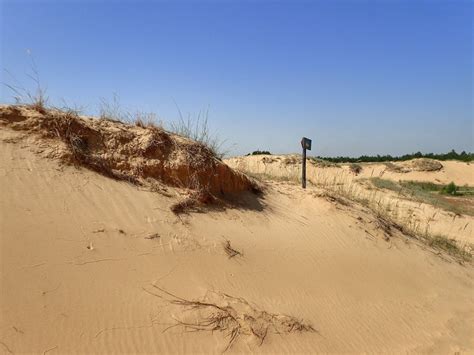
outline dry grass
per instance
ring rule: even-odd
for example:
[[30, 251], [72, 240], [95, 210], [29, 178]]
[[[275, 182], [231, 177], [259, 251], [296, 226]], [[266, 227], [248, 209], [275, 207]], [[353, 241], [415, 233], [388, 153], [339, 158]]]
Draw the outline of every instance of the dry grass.
[[409, 171], [404, 167], [391, 162], [387, 162], [383, 164], [385, 165], [387, 170], [392, 172], [399, 173], [406, 173]]
[[185, 119], [179, 107], [176, 105], [179, 115], [179, 119], [175, 122], [170, 123], [169, 130], [173, 133], [200, 143], [209, 149], [217, 158], [221, 159], [230, 152], [224, 148], [226, 141], [221, 139], [218, 134], [212, 132], [209, 125], [208, 119], [209, 113], [209, 109], [199, 111], [197, 117], [193, 117], [189, 113]]
[[436, 208], [439, 208], [457, 215], [462, 215], [464, 214], [472, 216], [474, 215], [474, 209], [470, 206], [469, 202], [472, 198], [470, 194], [472, 189], [467, 186], [463, 187], [464, 195], [460, 193], [454, 198], [444, 193], [449, 185], [436, 184], [432, 183], [411, 181], [402, 181], [396, 182], [391, 180], [379, 178], [371, 178], [370, 181], [376, 188], [390, 190], [396, 193], [398, 198], [419, 202], [431, 205]]
[[323, 172], [318, 172], [316, 177], [312, 177], [313, 184], [319, 186], [325, 190], [322, 196], [328, 199], [341, 204], [342, 201], [348, 200], [365, 207], [372, 213], [375, 218], [375, 228], [381, 230], [384, 236], [384, 239], [388, 241], [397, 231], [406, 236], [410, 237], [419, 241], [433, 249], [448, 254], [461, 263], [472, 260], [471, 250], [469, 245], [460, 245], [454, 240], [442, 235], [432, 233], [430, 230], [430, 224], [433, 219], [422, 220], [420, 216], [414, 217], [414, 210], [405, 212], [400, 215], [398, 206], [399, 200], [386, 195], [383, 191], [369, 190], [362, 184], [353, 179], [349, 174], [342, 171], [336, 175], [327, 175]]
[[339, 164], [331, 162], [330, 161], [314, 157], [308, 157], [308, 162], [315, 166], [315, 167], [322, 168], [327, 168], [331, 167], [338, 168], [342, 167]]
[[[145, 121], [141, 123], [129, 124], [98, 120], [88, 117], [81, 117], [76, 110], [48, 109], [44, 115], [38, 115], [30, 108], [14, 105], [3, 107], [0, 113], [0, 119], [20, 130], [29, 131], [51, 141], [51, 156], [71, 165], [82, 166], [106, 176], [119, 180], [124, 180], [139, 185], [149, 186], [152, 180], [170, 186], [197, 190], [202, 185], [215, 196], [222, 198], [232, 197], [241, 192], [252, 191], [258, 194], [259, 186], [242, 174], [233, 171], [216, 158], [214, 154], [204, 144], [183, 139]], [[210, 194], [198, 192], [175, 207], [176, 211], [196, 205], [196, 201], [208, 203], [211, 198]], [[164, 191], [151, 185], [150, 190], [157, 190], [161, 193], [169, 195]], [[199, 183], [196, 187], [192, 186], [194, 178]], [[137, 128], [135, 125], [146, 125], [146, 128]], [[61, 140], [64, 144], [57, 143]]]
[[60, 111], [48, 111], [49, 116], [47, 120], [43, 120], [42, 123], [47, 130], [65, 143], [72, 155], [62, 157], [67, 162], [79, 166], [84, 166], [102, 175], [118, 180], [127, 181], [140, 186], [140, 180], [132, 174], [128, 174], [117, 171], [112, 168], [109, 160], [96, 155], [90, 154], [87, 136], [87, 129], [81, 124], [79, 116], [75, 113], [71, 111]]
[[41, 83], [39, 72], [34, 58], [28, 49], [27, 54], [30, 60], [30, 72], [25, 75], [32, 81], [35, 86], [33, 90], [27, 88], [18, 81], [9, 71], [5, 70], [6, 74], [10, 76], [12, 83], [3, 83], [13, 94], [13, 98], [17, 104], [25, 105], [44, 115], [47, 110], [48, 98], [46, 88]]
[[173, 305], [185, 308], [185, 310], [193, 312], [193, 316], [194, 321], [190, 321], [174, 318], [175, 323], [164, 330], [166, 331], [175, 327], [182, 327], [185, 331], [196, 332], [216, 332], [214, 331], [222, 332], [228, 339], [223, 352], [227, 351], [237, 342], [240, 337], [245, 336], [254, 338], [258, 343], [261, 346], [270, 333], [282, 334], [287, 333], [316, 332], [313, 326], [292, 316], [273, 314], [259, 309], [251, 304], [243, 298], [234, 297], [224, 293], [218, 293], [214, 292], [210, 293], [201, 300], [191, 300], [183, 298], [171, 293], [160, 287], [152, 284], [153, 290], [143, 289], [148, 293], [165, 301]]
[[160, 129], [163, 130], [163, 123], [159, 120], [157, 115], [155, 113], [143, 112], [137, 112], [134, 117], [134, 124], [137, 126], [145, 129], [150, 128]]

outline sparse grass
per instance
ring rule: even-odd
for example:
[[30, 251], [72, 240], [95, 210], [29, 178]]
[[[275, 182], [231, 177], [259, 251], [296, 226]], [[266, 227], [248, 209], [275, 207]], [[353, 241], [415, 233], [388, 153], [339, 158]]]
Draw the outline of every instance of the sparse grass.
[[16, 79], [11, 73], [6, 70], [4, 71], [11, 77], [12, 83], [3, 83], [8, 89], [12, 91], [14, 100], [16, 104], [25, 105], [30, 107], [40, 113], [45, 114], [47, 109], [48, 103], [47, 89], [41, 83], [38, 69], [34, 58], [28, 49], [27, 54], [30, 60], [30, 67], [31, 73], [27, 73], [26, 75], [34, 84], [34, 89], [32, 90], [27, 88], [16, 80]]
[[266, 173], [256, 173], [248, 171], [244, 171], [244, 173], [250, 177], [255, 179], [259, 181], [264, 181], [269, 180], [279, 182], [285, 182], [294, 184], [298, 184], [301, 183], [301, 179], [300, 179], [299, 175], [289, 173], [285, 175], [277, 175]]
[[386, 189], [394, 191], [399, 191], [402, 187], [397, 183], [392, 180], [375, 177], [376, 178], [371, 178], [371, 181], [374, 186], [381, 189]]
[[134, 124], [139, 127], [144, 128], [156, 128], [163, 129], [163, 125], [161, 121], [159, 120], [157, 115], [155, 113], [137, 112], [135, 115], [134, 120]]
[[431, 219], [428, 221], [424, 229], [421, 228], [419, 221], [413, 222], [408, 217], [404, 220], [397, 220], [390, 209], [390, 205], [366, 203], [368, 201], [361, 201], [365, 206], [370, 208], [374, 212], [376, 219], [376, 228], [382, 230], [384, 234], [384, 238], [387, 242], [393, 235], [393, 231], [397, 230], [403, 234], [422, 242], [432, 248], [436, 250], [444, 252], [461, 262], [468, 262], [472, 260], [472, 254], [467, 248], [459, 245], [455, 240], [440, 234], [434, 234], [430, 232], [429, 225]]
[[391, 162], [385, 162], [384, 165], [385, 165], [387, 170], [390, 171], [398, 173], [404, 173], [408, 172], [405, 168], [401, 166]]
[[320, 158], [314, 157], [307, 157], [309, 163], [313, 164], [314, 166], [323, 168], [334, 167], [339, 168], [340, 166], [339, 164], [325, 160]]
[[[450, 184], [448, 185], [436, 184], [429, 182], [403, 181], [397, 182], [391, 180], [378, 178], [372, 178], [370, 179], [374, 186], [381, 189], [385, 189], [397, 192], [398, 196], [419, 202], [426, 203], [438, 208], [457, 214], [461, 214], [474, 215], [474, 210], [467, 205], [462, 203], [459, 199], [448, 198], [443, 195], [447, 194], [451, 196], [470, 198], [470, 195], [474, 192], [474, 188], [465, 186], [462, 190]], [[462, 194], [463, 191], [465, 195]]]
[[[383, 232], [385, 240], [389, 241], [394, 232], [398, 231], [405, 235], [415, 239], [439, 251], [449, 254], [455, 259], [461, 262], [472, 260], [471, 250], [469, 245], [459, 245], [456, 241], [445, 236], [430, 232], [430, 224], [434, 219], [436, 214], [424, 222], [410, 210], [406, 211], [401, 215], [399, 213], [398, 201], [384, 195], [384, 193], [376, 190], [367, 190], [364, 186], [350, 178], [351, 177], [342, 171], [341, 173], [333, 176], [325, 176], [323, 172], [315, 178], [314, 184], [323, 188], [324, 192], [322, 196], [335, 203], [349, 205], [346, 203], [340, 203], [348, 200], [366, 207], [375, 216], [375, 228], [379, 229]], [[393, 181], [374, 178], [370, 180], [382, 188], [389, 189], [401, 194], [400, 190], [405, 188]], [[412, 186], [417, 184], [411, 182]]]
[[189, 113], [185, 119], [179, 107], [177, 107], [179, 115], [179, 119], [175, 122], [170, 123], [169, 130], [174, 133], [181, 136], [201, 143], [207, 147], [217, 158], [222, 159], [229, 152], [224, 147], [226, 140], [221, 140], [218, 135], [212, 132], [209, 126], [208, 121], [209, 110], [201, 111], [198, 114], [194, 119]]
[[465, 261], [468, 261], [472, 259], [472, 255], [465, 250], [460, 248], [454, 239], [447, 238], [446, 236], [440, 235], [435, 235], [427, 237], [427, 244], [435, 249], [442, 250], [453, 256], [458, 257]]
[[126, 112], [121, 105], [119, 96], [114, 92], [111, 100], [101, 97], [99, 103], [99, 118], [104, 120], [108, 120], [114, 122], [121, 122], [123, 123], [132, 121], [132, 117], [131, 117], [130, 113]]

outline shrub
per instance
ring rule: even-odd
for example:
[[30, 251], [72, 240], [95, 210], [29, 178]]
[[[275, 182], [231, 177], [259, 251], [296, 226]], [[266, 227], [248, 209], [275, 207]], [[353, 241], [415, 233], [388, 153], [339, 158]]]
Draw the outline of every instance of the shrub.
[[361, 165], [353, 163], [349, 165], [349, 167], [352, 173], [353, 173], [357, 176], [360, 172], [361, 174], [362, 169], [363, 169]]
[[453, 195], [456, 195], [458, 191], [458, 187], [456, 186], [454, 182], [452, 182], [446, 186], [442, 189], [442, 193]]

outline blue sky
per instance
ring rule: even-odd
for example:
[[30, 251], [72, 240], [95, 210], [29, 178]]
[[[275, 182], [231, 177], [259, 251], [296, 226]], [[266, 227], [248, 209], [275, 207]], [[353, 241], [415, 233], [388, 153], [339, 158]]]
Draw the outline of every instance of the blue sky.
[[[313, 155], [403, 154], [413, 152], [443, 152], [451, 149], [473, 151], [473, 3], [469, 1], [358, 0], [310, 1], [48, 1], [2, 0], [0, 13], [1, 67], [8, 70], [26, 87], [34, 87], [26, 75], [30, 70], [30, 59], [25, 51], [30, 50], [37, 64], [42, 84], [47, 87], [52, 103], [59, 104], [62, 99], [69, 103], [84, 106], [87, 113], [96, 113], [100, 97], [110, 98], [116, 92], [125, 110], [155, 111], [164, 122], [178, 118], [175, 100], [184, 113], [196, 114], [209, 106], [210, 126], [232, 145], [232, 154], [243, 154], [256, 149], [263, 149], [278, 153], [298, 152], [301, 135], [313, 138]], [[11, 92], [2, 85], [0, 102], [11, 102]], [[1, 82], [11, 83], [12, 79], [2, 70]]]

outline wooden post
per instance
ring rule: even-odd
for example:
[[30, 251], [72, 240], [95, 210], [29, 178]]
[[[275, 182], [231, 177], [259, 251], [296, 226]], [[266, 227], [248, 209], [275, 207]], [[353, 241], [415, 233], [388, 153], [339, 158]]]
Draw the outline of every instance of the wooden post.
[[303, 137], [301, 141], [301, 145], [303, 150], [302, 157], [302, 188], [305, 189], [306, 187], [306, 149], [311, 150], [311, 140], [305, 137]]
[[302, 161], [302, 188], [305, 189], [306, 187], [306, 148], [307, 147], [303, 146]]

